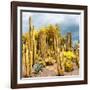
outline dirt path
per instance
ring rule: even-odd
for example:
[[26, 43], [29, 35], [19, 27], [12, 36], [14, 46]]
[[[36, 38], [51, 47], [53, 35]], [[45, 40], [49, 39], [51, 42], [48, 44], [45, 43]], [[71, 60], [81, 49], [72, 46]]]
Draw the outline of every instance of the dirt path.
[[[57, 64], [55, 62], [55, 64], [50, 66], [46, 66], [46, 67], [42, 69], [43, 70], [38, 73], [38, 74], [32, 76], [39, 77], [41, 77], [54, 76], [58, 75], [57, 68]], [[74, 66], [74, 70], [70, 72], [64, 72], [64, 76], [77, 75], [79, 74], [79, 70], [75, 64]]]

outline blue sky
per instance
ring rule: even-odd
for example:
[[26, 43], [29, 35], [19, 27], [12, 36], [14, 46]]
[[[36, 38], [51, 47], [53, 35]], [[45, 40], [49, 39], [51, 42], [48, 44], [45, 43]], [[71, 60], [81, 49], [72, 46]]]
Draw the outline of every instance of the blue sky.
[[66, 35], [67, 32], [71, 32], [72, 34], [73, 43], [77, 42], [79, 39], [79, 29], [80, 19], [80, 15], [76, 14], [71, 15], [73, 14], [62, 14], [48, 13], [37, 13], [33, 12], [35, 13], [31, 12], [23, 12], [22, 15], [22, 33], [24, 33], [28, 31], [29, 29], [29, 18], [31, 15], [32, 19], [32, 24], [35, 26], [36, 30], [39, 30], [41, 26], [42, 28], [44, 25], [44, 27], [48, 25], [49, 24], [58, 24], [58, 25], [61, 29], [61, 33], [62, 35]]

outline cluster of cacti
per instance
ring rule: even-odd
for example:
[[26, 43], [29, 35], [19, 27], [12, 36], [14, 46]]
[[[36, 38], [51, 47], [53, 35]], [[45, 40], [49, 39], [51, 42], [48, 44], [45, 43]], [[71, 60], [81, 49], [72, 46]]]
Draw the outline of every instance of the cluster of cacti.
[[32, 71], [32, 63], [33, 59], [32, 61], [33, 58], [32, 53], [33, 52], [29, 51], [29, 47], [27, 46], [29, 46], [27, 42], [24, 44], [23, 44], [22, 48], [23, 48], [22, 52], [23, 50], [22, 55], [22, 76], [26, 77], [31, 75]]
[[42, 28], [39, 33], [38, 36], [38, 40], [39, 48], [41, 56], [41, 57], [45, 58], [46, 54], [46, 31], [45, 33], [44, 28]]
[[[57, 69], [58, 71], [58, 75], [64, 75], [64, 72], [70, 72], [74, 69], [73, 62], [74, 64], [74, 61], [79, 69], [79, 57], [80, 56], [76, 55], [76, 53], [72, 51], [68, 51], [62, 50], [63, 51], [58, 50], [57, 55], [57, 60], [56, 58], [57, 62], [57, 66], [58, 65]], [[75, 58], [75, 62], [74, 60]]]
[[49, 26], [45, 28], [41, 28], [39, 31], [35, 30], [34, 26], [32, 26], [31, 22], [31, 18], [30, 16], [29, 23], [29, 32], [26, 32], [28, 33], [22, 35], [22, 75], [23, 77], [27, 77], [32, 76], [33, 70], [32, 72], [33, 68], [36, 73], [37, 73], [44, 67], [49, 66], [47, 65], [52, 65], [56, 63], [57, 65], [58, 76], [59, 75], [64, 75], [64, 72], [69, 72], [73, 70], [73, 62], [75, 62], [79, 69], [79, 52], [76, 48], [76, 52], [75, 53], [72, 49], [72, 35], [71, 33], [67, 33], [67, 37], [65, 37], [61, 36], [59, 28], [57, 25], [49, 25]]

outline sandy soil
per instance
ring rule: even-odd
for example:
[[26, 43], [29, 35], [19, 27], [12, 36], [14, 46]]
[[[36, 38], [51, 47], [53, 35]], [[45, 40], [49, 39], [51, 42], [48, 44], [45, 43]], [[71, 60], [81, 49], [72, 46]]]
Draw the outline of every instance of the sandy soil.
[[[43, 77], [50, 76], [54, 76], [58, 75], [57, 68], [57, 64], [55, 62], [55, 64], [50, 66], [46, 66], [46, 67], [41, 70], [43, 71], [41, 71], [37, 74], [33, 74], [32, 77]], [[74, 70], [70, 72], [64, 72], [64, 76], [78, 75], [79, 75], [79, 70], [75, 64], [74, 65]]]

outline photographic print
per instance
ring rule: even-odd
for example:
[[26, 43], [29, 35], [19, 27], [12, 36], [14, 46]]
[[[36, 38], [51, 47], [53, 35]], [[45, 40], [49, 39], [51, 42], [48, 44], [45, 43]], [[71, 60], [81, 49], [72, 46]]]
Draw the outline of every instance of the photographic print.
[[58, 4], [31, 3], [25, 2], [12, 2], [12, 29], [14, 34], [13, 43], [13, 48], [14, 46], [13, 53], [13, 60], [14, 58], [12, 66], [14, 68], [12, 69], [14, 74], [12, 74], [12, 88], [27, 87], [37, 87], [41, 85], [41, 86], [66, 85], [79, 84], [83, 84], [87, 83], [87, 32], [87, 8], [86, 6], [72, 5], [63, 5], [65, 6]]
[[41, 77], [56, 76], [60, 76], [75, 75], [79, 75], [79, 69], [80, 65], [79, 54], [79, 33], [80, 14], [66, 13], [65, 14], [61, 13], [55, 14], [57, 13], [50, 13], [44, 12], [46, 13], [38, 12], [39, 13], [31, 12], [24, 12], [23, 10], [22, 15], [22, 78], [25, 77]]

